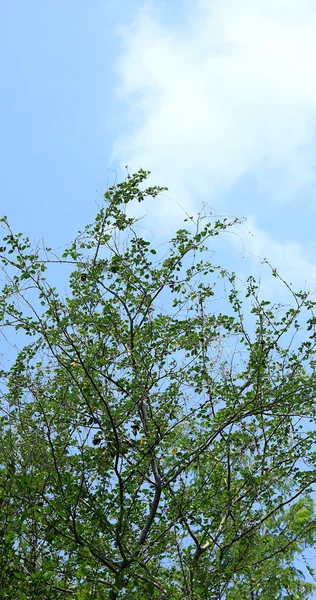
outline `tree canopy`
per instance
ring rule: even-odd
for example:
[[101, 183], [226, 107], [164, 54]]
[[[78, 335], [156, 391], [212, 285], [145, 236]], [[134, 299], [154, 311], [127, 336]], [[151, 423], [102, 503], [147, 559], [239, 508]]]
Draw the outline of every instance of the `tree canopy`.
[[[216, 236], [223, 235], [239, 221], [200, 213], [196, 218], [190, 215], [168, 243], [155, 247], [130, 210], [130, 203], [150, 197], [156, 201], [165, 188], [145, 187], [148, 173], [142, 170], [106, 191], [94, 222], [83, 229], [60, 257], [44, 245], [34, 247], [28, 238], [13, 232], [6, 217], [0, 220], [4, 231], [0, 249], [4, 281], [0, 299], [1, 330], [9, 348], [14, 331], [22, 344], [10, 365], [4, 358], [1, 371], [0, 504], [0, 596], [14, 600], [34, 598], [49, 599], [169, 600], [306, 599], [313, 591], [313, 584], [307, 583], [295, 559], [316, 540], [313, 494], [316, 479], [315, 424], [315, 301], [305, 292], [295, 292], [284, 282], [292, 301], [284, 306], [262, 299], [257, 280], [250, 275], [243, 285], [229, 269], [215, 264], [210, 245]], [[67, 288], [61, 292], [58, 277], [67, 278]]]

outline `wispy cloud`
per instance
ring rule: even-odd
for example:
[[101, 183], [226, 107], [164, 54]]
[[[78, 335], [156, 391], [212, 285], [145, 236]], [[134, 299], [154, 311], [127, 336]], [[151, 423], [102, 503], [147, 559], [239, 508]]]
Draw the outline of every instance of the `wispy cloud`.
[[[152, 170], [158, 183], [169, 185], [171, 197], [179, 199], [189, 211], [195, 208], [195, 198], [211, 198], [230, 189], [248, 175], [257, 179], [259, 186], [280, 191], [284, 200], [301, 188], [316, 180], [315, 142], [316, 138], [316, 3], [310, 0], [198, 0], [191, 7], [190, 22], [177, 27], [160, 21], [152, 5], [145, 5], [131, 26], [121, 31], [124, 48], [117, 66], [120, 78], [120, 94], [129, 110], [129, 131], [115, 143], [114, 156], [123, 164], [129, 164], [131, 170], [143, 167]], [[295, 264], [295, 272], [301, 275], [303, 267], [310, 273], [309, 262], [298, 245], [280, 243], [279, 256], [289, 254], [283, 265]], [[159, 217], [163, 218], [178, 210], [165, 198], [159, 206]], [[270, 250], [274, 241], [267, 234], [256, 229], [257, 244], [267, 244]]]
[[258, 265], [262, 264], [260, 271], [262, 281], [261, 290], [268, 292], [273, 291], [274, 295], [279, 297], [283, 287], [277, 280], [271, 280], [271, 270], [265, 264], [265, 260], [269, 263], [294, 290], [298, 291], [298, 289], [310, 292], [315, 293], [316, 289], [316, 265], [307, 249], [302, 244], [286, 239], [282, 241], [274, 239], [256, 225], [255, 219], [251, 218], [246, 221], [246, 227], [240, 228], [237, 236], [231, 236], [231, 240], [238, 249], [239, 256], [254, 260]]
[[263, 175], [266, 169], [272, 169], [275, 175], [286, 176], [289, 187], [304, 185], [315, 178], [315, 162], [310, 146], [315, 140], [316, 78], [316, 5], [307, 0], [224, 0], [216, 3], [204, 0], [196, 3], [196, 14], [191, 27], [178, 30], [159, 24], [150, 8], [143, 7], [131, 28], [124, 30], [125, 49], [118, 64], [121, 81], [120, 93], [129, 101], [132, 130], [118, 141], [115, 152], [122, 161], [135, 165], [149, 166], [155, 173], [161, 172], [171, 182], [201, 191], [230, 186], [250, 171]]

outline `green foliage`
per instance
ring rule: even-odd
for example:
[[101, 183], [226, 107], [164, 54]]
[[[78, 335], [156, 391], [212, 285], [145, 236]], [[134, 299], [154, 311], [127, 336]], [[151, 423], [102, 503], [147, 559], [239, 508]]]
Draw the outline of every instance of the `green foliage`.
[[[235, 274], [213, 264], [208, 252], [210, 240], [226, 231], [237, 222], [201, 214], [196, 221], [191, 216], [162, 251], [137, 234], [136, 221], [126, 209], [129, 202], [157, 197], [164, 188], [142, 188], [149, 173], [141, 170], [107, 192], [94, 223], [85, 227], [59, 259], [49, 248], [33, 248], [28, 238], [13, 233], [5, 216], [1, 221], [5, 232], [0, 246], [0, 258], [6, 278], [0, 299], [0, 315], [4, 330], [16, 330], [32, 338], [18, 353], [11, 367], [1, 371], [2, 393], [0, 459], [0, 507], [3, 525], [0, 534], [0, 597], [9, 599], [52, 598], [143, 600], [164, 598], [169, 600], [306, 599], [314, 589], [295, 566], [295, 558], [315, 542], [314, 506], [311, 497], [315, 480], [315, 331], [314, 302], [304, 293], [292, 293], [292, 306], [274, 306], [260, 298], [257, 282], [250, 276], [242, 291]], [[50, 267], [71, 270], [66, 297], [49, 283]]]

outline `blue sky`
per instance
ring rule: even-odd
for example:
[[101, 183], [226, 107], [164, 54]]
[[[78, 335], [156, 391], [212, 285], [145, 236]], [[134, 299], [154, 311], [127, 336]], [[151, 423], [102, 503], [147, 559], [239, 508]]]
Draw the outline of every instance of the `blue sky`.
[[[148, 223], [157, 241], [173, 232], [183, 216], [178, 203], [191, 212], [199, 210], [202, 202], [207, 202], [216, 213], [247, 217], [249, 232], [245, 227], [238, 230], [246, 247], [243, 251], [238, 237], [226, 238], [225, 256], [243, 273], [261, 268], [253, 254], [268, 258], [295, 287], [316, 288], [316, 244], [315, 235], [316, 201], [316, 5], [313, 0], [155, 0], [149, 4], [138, 0], [55, 0], [51, 3], [40, 0], [3, 0], [0, 4], [0, 165], [1, 187], [0, 214], [6, 214], [14, 229], [22, 231], [35, 240], [44, 237], [47, 245], [56, 248], [68, 242], [85, 223], [92, 220], [99, 197], [114, 180], [116, 169], [120, 178], [124, 176], [124, 165], [128, 164], [130, 172], [141, 167], [152, 170], [152, 182], [170, 187], [169, 195], [149, 208]], [[264, 290], [276, 295], [274, 280], [262, 273]]]
[[0, 163], [2, 188], [1, 193], [1, 214], [6, 213], [15, 226], [34, 235], [37, 240], [42, 235], [58, 243], [66, 241], [95, 211], [96, 190], [103, 194], [110, 174], [107, 168], [112, 168], [111, 150], [116, 130], [120, 130], [120, 117], [116, 108], [115, 89], [117, 82], [114, 66], [115, 58], [121, 49], [114, 33], [118, 21], [128, 21], [132, 3], [109, 3], [96, 0], [92, 3], [75, 0], [47, 2], [32, 0], [28, 2], [2, 2], [0, 17], [1, 92], [0, 102], [1, 136]]

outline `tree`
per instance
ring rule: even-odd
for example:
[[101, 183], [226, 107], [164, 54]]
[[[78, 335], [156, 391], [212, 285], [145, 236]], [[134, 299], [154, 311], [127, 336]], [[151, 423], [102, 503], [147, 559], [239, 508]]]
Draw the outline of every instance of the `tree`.
[[[243, 288], [235, 275], [209, 259], [209, 241], [239, 222], [200, 214], [196, 220], [191, 216], [162, 252], [137, 233], [137, 221], [127, 210], [132, 201], [158, 196], [165, 188], [143, 186], [148, 174], [142, 170], [109, 189], [93, 224], [87, 226], [59, 258], [47, 247], [33, 249], [29, 239], [13, 232], [6, 217], [1, 220], [4, 232], [0, 255], [6, 278], [0, 301], [2, 332], [18, 330], [25, 344], [9, 367], [1, 369], [2, 386], [0, 496], [3, 526], [1, 532], [1, 598], [31, 598], [126, 599], [223, 599], [306, 598], [314, 588], [295, 567], [295, 557], [316, 540], [314, 508], [311, 496], [315, 482], [315, 304], [307, 293], [291, 291], [292, 304], [281, 307], [262, 299], [255, 279], [251, 275]], [[68, 276], [69, 286], [65, 297], [49, 282], [50, 270], [59, 267]]]

